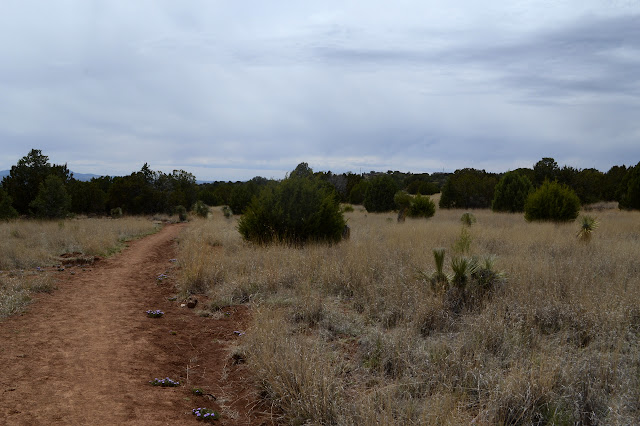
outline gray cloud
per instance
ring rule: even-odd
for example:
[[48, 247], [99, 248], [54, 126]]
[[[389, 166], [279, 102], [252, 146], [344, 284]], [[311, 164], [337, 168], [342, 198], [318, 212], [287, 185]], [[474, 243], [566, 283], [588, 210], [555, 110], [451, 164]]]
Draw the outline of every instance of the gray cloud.
[[147, 162], [159, 169], [186, 168], [202, 179], [247, 179], [257, 174], [279, 177], [303, 160], [316, 169], [336, 171], [382, 169], [421, 171], [475, 167], [499, 171], [532, 164], [543, 156], [553, 156], [560, 162], [571, 160], [576, 167], [606, 167], [640, 159], [638, 109], [640, 58], [640, 9], [612, 14], [600, 1], [554, 3], [545, 13], [549, 21], [534, 18], [542, 9], [507, 3], [477, 8], [470, 3], [452, 1], [451, 5], [404, 1], [390, 9], [385, 1], [363, 5], [338, 2], [319, 5], [254, 2], [242, 4], [151, 2], [68, 2], [68, 9], [28, 1], [11, 3], [0, 23], [0, 51], [6, 66], [0, 67], [0, 140], [3, 146], [0, 169], [8, 168], [33, 147], [40, 148], [56, 162], [67, 162], [75, 171], [114, 174], [129, 173]]

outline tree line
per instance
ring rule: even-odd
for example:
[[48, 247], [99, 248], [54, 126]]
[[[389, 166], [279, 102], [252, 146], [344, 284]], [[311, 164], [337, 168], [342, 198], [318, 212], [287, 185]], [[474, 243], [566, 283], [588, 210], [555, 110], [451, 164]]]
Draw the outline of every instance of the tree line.
[[635, 167], [615, 166], [605, 173], [593, 168], [579, 169], [564, 165], [561, 169], [553, 158], [544, 157], [531, 168], [521, 168], [502, 174], [488, 173], [483, 170], [469, 169], [456, 170], [447, 180], [441, 191], [440, 208], [492, 208], [497, 211], [524, 211], [524, 202], [530, 192], [543, 186], [544, 182], [552, 182], [571, 190], [577, 197], [582, 205], [590, 204], [602, 201], [611, 201], [618, 202], [621, 209], [640, 209], [640, 161]]
[[[192, 174], [183, 170], [175, 170], [171, 173], [153, 171], [148, 164], [127, 176], [106, 176], [94, 178], [87, 182], [75, 179], [66, 165], [51, 164], [48, 157], [39, 150], [33, 149], [11, 168], [10, 174], [3, 179], [0, 189], [0, 218], [5, 219], [19, 216], [57, 218], [72, 214], [105, 215], [115, 210], [130, 214], [174, 213], [179, 209], [192, 209], [199, 200], [209, 206], [227, 205], [236, 214], [243, 214], [253, 199], [258, 197], [262, 191], [275, 185], [276, 181], [257, 176], [246, 182], [217, 182], [198, 184]], [[303, 162], [289, 175], [310, 177], [342, 203], [363, 204], [368, 211], [388, 211], [400, 208], [395, 197], [399, 191], [413, 195], [429, 195], [441, 193], [440, 208], [492, 208], [499, 211], [523, 211], [523, 201], [530, 192], [547, 181], [556, 182], [574, 191], [583, 205], [600, 201], [618, 201], [621, 208], [640, 209], [640, 163], [634, 167], [615, 166], [605, 173], [592, 169], [578, 169], [568, 166], [560, 168], [553, 158], [543, 158], [530, 169], [522, 168], [502, 174], [491, 173], [471, 168], [457, 170], [453, 173], [405, 173], [397, 171], [335, 174], [331, 172], [314, 172]]]

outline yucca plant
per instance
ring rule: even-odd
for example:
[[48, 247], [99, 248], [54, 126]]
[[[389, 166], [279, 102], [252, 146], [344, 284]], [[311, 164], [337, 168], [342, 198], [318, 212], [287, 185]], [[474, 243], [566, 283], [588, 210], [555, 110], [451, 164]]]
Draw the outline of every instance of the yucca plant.
[[587, 215], [583, 215], [580, 219], [580, 229], [577, 234], [577, 237], [581, 240], [585, 242], [590, 241], [593, 231], [599, 226], [599, 222], [594, 217]]
[[504, 282], [505, 278], [502, 272], [495, 271], [494, 267], [496, 259], [495, 255], [489, 255], [484, 258], [482, 262], [477, 262], [477, 266], [472, 275], [472, 277], [477, 285], [484, 290], [490, 290], [500, 283]]
[[477, 259], [471, 257], [457, 256], [452, 259], [451, 263], [451, 267], [453, 271], [453, 276], [452, 280], [455, 285], [459, 287], [464, 287], [468, 281], [471, 275], [475, 273], [478, 268], [478, 263]]
[[435, 259], [436, 270], [435, 274], [432, 276], [431, 280], [432, 288], [437, 291], [442, 290], [446, 290], [448, 282], [448, 278], [443, 269], [444, 268], [445, 250], [444, 248], [434, 248], [433, 251], [434, 261]]

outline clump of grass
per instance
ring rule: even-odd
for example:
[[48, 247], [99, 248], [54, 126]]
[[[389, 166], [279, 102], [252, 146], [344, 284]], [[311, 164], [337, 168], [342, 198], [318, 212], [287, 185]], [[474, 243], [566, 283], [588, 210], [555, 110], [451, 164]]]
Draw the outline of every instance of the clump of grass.
[[52, 278], [47, 275], [42, 275], [38, 274], [34, 275], [17, 274], [13, 276], [6, 276], [0, 275], [0, 319], [4, 318], [16, 313], [23, 311], [28, 304], [32, 301], [32, 295], [35, 293], [52, 293], [56, 288]]
[[228, 219], [230, 219], [233, 215], [233, 213], [230, 207], [228, 206], [223, 206], [221, 209], [222, 212], [224, 217]]

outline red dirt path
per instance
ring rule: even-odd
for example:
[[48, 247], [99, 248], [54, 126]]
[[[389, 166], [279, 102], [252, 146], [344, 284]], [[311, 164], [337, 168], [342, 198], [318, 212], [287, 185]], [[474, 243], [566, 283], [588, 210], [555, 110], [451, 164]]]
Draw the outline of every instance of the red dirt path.
[[[234, 364], [229, 349], [240, 339], [233, 333], [248, 326], [248, 313], [243, 306], [226, 309], [230, 314], [218, 319], [198, 317], [193, 310], [179, 307], [179, 302], [167, 300], [175, 291], [172, 281], [175, 271], [170, 260], [175, 257], [175, 239], [183, 225], [170, 225], [155, 234], [133, 242], [121, 253], [91, 266], [68, 268], [59, 274], [58, 289], [50, 295], [38, 295], [38, 301], [29, 307], [27, 312], [0, 322], [0, 424], [13, 425], [63, 424], [67, 425], [110, 424], [160, 425], [199, 424], [191, 413], [192, 408], [205, 407], [221, 411], [220, 425], [271, 424], [270, 416], [261, 410], [253, 383], [245, 366]], [[153, 387], [148, 382], [156, 377], [168, 377], [181, 382], [178, 388]], [[145, 310], [160, 309], [166, 313], [161, 319], [146, 318]], [[191, 394], [194, 387], [202, 388], [217, 399]], [[155, 277], [166, 272], [169, 279], [158, 282]]]

